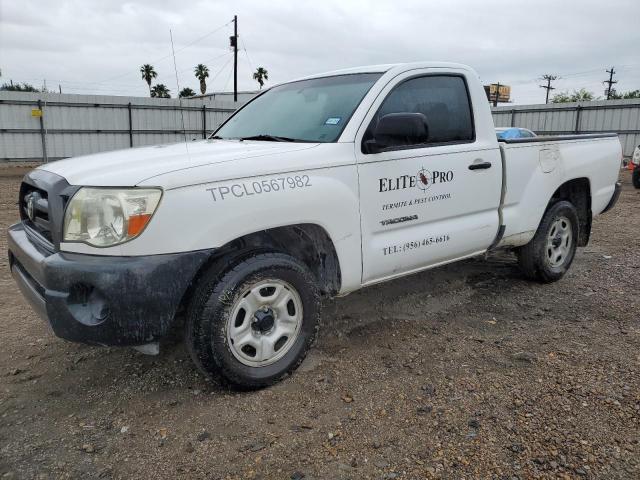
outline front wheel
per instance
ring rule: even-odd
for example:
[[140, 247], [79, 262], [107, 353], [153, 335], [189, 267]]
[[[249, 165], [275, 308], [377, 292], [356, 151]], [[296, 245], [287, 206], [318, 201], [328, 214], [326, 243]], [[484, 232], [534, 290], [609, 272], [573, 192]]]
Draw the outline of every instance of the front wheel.
[[517, 250], [519, 265], [524, 274], [530, 279], [547, 283], [554, 282], [562, 278], [569, 268], [574, 258], [577, 246], [579, 231], [579, 222], [577, 212], [573, 204], [567, 201], [560, 201], [551, 206], [545, 213], [533, 239], [526, 245]]
[[633, 185], [636, 189], [640, 189], [640, 165], [633, 170], [632, 175], [632, 181]]
[[271, 385], [295, 369], [303, 360], [315, 337], [318, 326], [320, 309], [319, 293], [314, 278], [305, 265], [290, 256], [279, 253], [263, 253], [250, 256], [220, 276], [216, 269], [204, 275], [190, 306], [187, 321], [186, 342], [194, 362], [207, 375], [239, 388], [254, 389]]

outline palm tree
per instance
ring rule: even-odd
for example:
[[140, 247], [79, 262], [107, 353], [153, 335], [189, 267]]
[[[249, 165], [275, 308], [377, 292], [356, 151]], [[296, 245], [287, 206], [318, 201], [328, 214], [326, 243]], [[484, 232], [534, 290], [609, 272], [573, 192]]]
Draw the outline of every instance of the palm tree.
[[206, 83], [205, 79], [209, 77], [209, 71], [208, 67], [203, 64], [199, 64], [194, 68], [194, 73], [196, 77], [200, 83], [200, 90], [203, 95], [206, 93]]
[[253, 73], [253, 79], [257, 81], [260, 86], [260, 90], [263, 86], [265, 81], [268, 80], [268, 72], [265, 68], [261, 67], [258, 67], [256, 71], [256, 72]]
[[189, 87], [185, 87], [180, 91], [179, 96], [180, 98], [184, 98], [191, 97], [195, 96], [197, 94]]
[[158, 98], [171, 98], [170, 94], [170, 90], [163, 84], [157, 84], [152, 87], [151, 92], [151, 97]]
[[148, 85], [151, 94], [151, 84], [153, 79], [157, 77], [157, 73], [152, 65], [148, 64], [145, 64], [140, 67], [140, 72], [143, 80], [145, 80]]

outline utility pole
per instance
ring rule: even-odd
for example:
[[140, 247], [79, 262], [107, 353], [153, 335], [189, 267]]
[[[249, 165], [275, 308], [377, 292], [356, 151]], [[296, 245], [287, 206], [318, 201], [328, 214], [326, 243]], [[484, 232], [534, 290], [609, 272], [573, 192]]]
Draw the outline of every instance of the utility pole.
[[607, 71], [605, 72], [610, 74], [609, 78], [610, 79], [603, 82], [604, 84], [608, 84], [608, 87], [605, 92], [606, 92], [606, 99], [609, 100], [611, 95], [615, 93], [615, 89], [612, 88], [613, 85], [617, 83], [618, 82], [613, 80], [613, 75], [616, 73], [613, 66], [612, 65], [611, 70], [605, 70]]
[[541, 79], [547, 81], [547, 85], [540, 85], [540, 87], [545, 89], [546, 91], [546, 98], [545, 103], [548, 104], [549, 102], [549, 97], [550, 91], [555, 89], [556, 88], [551, 86], [551, 82], [556, 80], [559, 76], [548, 74], [544, 74]]
[[234, 24], [234, 34], [231, 38], [231, 47], [233, 48], [234, 56], [234, 102], [237, 102], [237, 67], [238, 45], [238, 28], [237, 15], [235, 15], [233, 20]]
[[496, 90], [493, 105], [495, 107], [497, 107], [499, 94], [500, 83], [497, 83], [496, 86]]

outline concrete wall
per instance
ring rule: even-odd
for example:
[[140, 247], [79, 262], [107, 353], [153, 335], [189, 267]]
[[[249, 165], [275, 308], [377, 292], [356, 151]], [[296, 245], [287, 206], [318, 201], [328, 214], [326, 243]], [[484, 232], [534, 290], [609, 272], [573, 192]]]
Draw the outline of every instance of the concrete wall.
[[[251, 95], [240, 95], [238, 104], [233, 102], [233, 98], [225, 95], [182, 100], [182, 108], [178, 99], [162, 99], [134, 97], [15, 92], [0, 91], [0, 161], [43, 161], [46, 155], [48, 161], [73, 156], [144, 145], [175, 142], [184, 140], [183, 121], [188, 139], [203, 138], [218, 126], [239, 106], [250, 99]], [[42, 118], [32, 115], [33, 109], [41, 109]]]
[[615, 132], [619, 134], [625, 156], [631, 156], [636, 146], [640, 145], [640, 99], [625, 100], [595, 101], [590, 102], [538, 105], [512, 106], [502, 106], [491, 108], [495, 126], [500, 127], [514, 126], [527, 128], [539, 134], [552, 135], [583, 133]]

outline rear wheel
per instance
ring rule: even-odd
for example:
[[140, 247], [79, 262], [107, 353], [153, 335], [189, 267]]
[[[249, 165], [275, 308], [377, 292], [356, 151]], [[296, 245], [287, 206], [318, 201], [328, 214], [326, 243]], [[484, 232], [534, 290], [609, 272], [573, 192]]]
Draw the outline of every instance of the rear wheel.
[[546, 283], [554, 282], [562, 278], [569, 268], [575, 256], [579, 232], [578, 216], [575, 207], [569, 201], [560, 201], [549, 208], [545, 213], [533, 239], [526, 245], [517, 250], [517, 254], [520, 268], [528, 278]]
[[205, 374], [240, 388], [256, 389], [273, 384], [292, 371], [302, 362], [316, 335], [320, 310], [319, 293], [313, 277], [304, 265], [290, 256], [278, 253], [262, 253], [242, 261], [220, 276], [215, 269], [203, 277], [202, 282], [193, 298], [188, 314], [186, 342], [195, 363]]
[[632, 173], [632, 181], [633, 185], [636, 189], [640, 189], [640, 166], [634, 169]]

